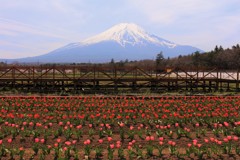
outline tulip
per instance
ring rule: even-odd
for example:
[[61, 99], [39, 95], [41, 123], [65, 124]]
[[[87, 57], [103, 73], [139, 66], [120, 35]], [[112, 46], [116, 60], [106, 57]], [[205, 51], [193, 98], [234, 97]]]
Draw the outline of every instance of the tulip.
[[61, 139], [59, 138], [56, 140], [59, 144], [61, 141]]
[[2, 140], [0, 140], [0, 146], [2, 144]]
[[110, 148], [113, 149], [114, 148], [114, 144], [110, 144]]
[[121, 122], [119, 125], [121, 126], [119, 127], [124, 127], [124, 123]]
[[159, 141], [163, 141], [165, 139], [163, 137], [159, 137]]
[[116, 146], [116, 148], [120, 148], [121, 146], [121, 144], [117, 143]]
[[178, 127], [180, 125], [177, 123], [175, 123], [175, 127]]
[[112, 141], [112, 137], [107, 137], [107, 139], [109, 142]]
[[103, 143], [103, 139], [99, 139], [98, 141], [100, 144]]
[[146, 141], [150, 141], [151, 140], [150, 136], [147, 136], [146, 139]]
[[40, 141], [42, 144], [46, 142], [44, 141], [46, 140], [42, 139]]
[[233, 138], [231, 136], [227, 136], [227, 139], [230, 140]]
[[150, 136], [150, 140], [153, 141], [154, 141], [154, 136]]
[[216, 142], [220, 145], [222, 144], [222, 141], [220, 141]]
[[187, 146], [190, 147], [193, 145], [189, 143], [188, 142]]
[[171, 145], [174, 146], [176, 145], [176, 142], [172, 142]]
[[204, 139], [205, 143], [208, 143], [210, 141], [208, 139]]
[[71, 145], [71, 142], [70, 141], [66, 141], [65, 144], [69, 146]]
[[239, 138], [236, 136], [234, 136], [233, 139], [234, 141], [238, 141]]
[[39, 138], [35, 138], [35, 143], [38, 143], [40, 141]]
[[72, 143], [72, 144], [76, 144], [77, 140], [73, 140]]
[[224, 122], [224, 126], [227, 127], [229, 126], [229, 123], [228, 122]]
[[82, 128], [82, 125], [79, 125], [75, 128], [80, 129]]
[[229, 140], [226, 138], [224, 138], [223, 141], [227, 143]]

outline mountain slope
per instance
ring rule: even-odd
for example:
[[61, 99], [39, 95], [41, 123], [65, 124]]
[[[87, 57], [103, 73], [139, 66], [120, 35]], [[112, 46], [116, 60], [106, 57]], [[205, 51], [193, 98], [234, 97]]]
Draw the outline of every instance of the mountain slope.
[[201, 51], [200, 49], [190, 46], [179, 45], [169, 41], [150, 34], [145, 31], [140, 27], [134, 24], [130, 23], [121, 23], [95, 36], [89, 38], [81, 42], [69, 44], [61, 48], [55, 50], [49, 53], [40, 56], [25, 58], [14, 60], [9, 60], [7, 61], [32, 62], [55, 63], [64, 62], [68, 63], [79, 62], [109, 62], [112, 58], [117, 61], [126, 59], [131, 60], [151, 59], [155, 59], [156, 55], [161, 51], [163, 52], [165, 57], [171, 57], [192, 53], [196, 51]]

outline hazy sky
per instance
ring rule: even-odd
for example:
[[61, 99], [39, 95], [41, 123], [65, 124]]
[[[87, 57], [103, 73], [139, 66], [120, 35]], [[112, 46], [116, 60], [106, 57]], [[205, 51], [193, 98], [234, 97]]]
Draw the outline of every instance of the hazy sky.
[[206, 51], [212, 50], [217, 45], [221, 45], [225, 48], [230, 47], [240, 42], [240, 0], [0, 0], [0, 58], [15, 58], [39, 55], [46, 53], [72, 42], [79, 42], [89, 37], [99, 33], [119, 23], [126, 22], [136, 23], [148, 32], [179, 44], [186, 44], [194, 46]]

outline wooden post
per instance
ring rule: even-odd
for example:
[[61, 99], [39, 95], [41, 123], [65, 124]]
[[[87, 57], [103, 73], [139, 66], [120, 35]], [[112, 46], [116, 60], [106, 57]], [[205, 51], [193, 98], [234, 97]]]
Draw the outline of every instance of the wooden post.
[[219, 87], [219, 70], [217, 70], [217, 75], [216, 84], [215, 91], [218, 91]]
[[236, 91], [239, 91], [239, 68], [237, 71], [237, 78], [236, 87]]

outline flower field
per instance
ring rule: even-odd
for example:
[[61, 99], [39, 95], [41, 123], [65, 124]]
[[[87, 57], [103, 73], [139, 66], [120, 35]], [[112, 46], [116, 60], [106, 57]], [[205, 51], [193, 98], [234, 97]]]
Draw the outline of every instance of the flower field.
[[155, 97], [143, 97], [124, 96], [108, 97], [86, 96], [82, 97], [0, 97], [0, 155], [1, 159], [240, 159], [240, 118], [239, 114], [240, 108], [240, 97], [236, 96], [229, 96], [225, 97], [219, 96], [197, 96], [187, 97], [183, 96]]

